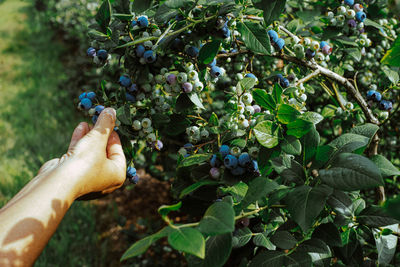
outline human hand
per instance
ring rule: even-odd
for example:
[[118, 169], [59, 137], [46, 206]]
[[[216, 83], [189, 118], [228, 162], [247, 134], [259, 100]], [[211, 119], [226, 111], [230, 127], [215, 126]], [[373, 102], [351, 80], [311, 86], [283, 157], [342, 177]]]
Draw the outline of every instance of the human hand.
[[99, 193], [104, 194], [109, 193], [120, 187], [124, 183], [126, 175], [126, 162], [118, 134], [113, 129], [115, 124], [116, 116], [115, 110], [111, 108], [106, 108], [100, 115], [95, 126], [93, 128], [84, 122], [80, 123], [73, 132], [68, 152], [59, 159], [54, 159], [47, 162], [40, 168], [39, 173], [40, 176], [56, 172], [58, 177], [59, 174], [65, 179], [73, 179], [74, 187], [75, 190], [74, 195], [75, 199], [90, 193]]

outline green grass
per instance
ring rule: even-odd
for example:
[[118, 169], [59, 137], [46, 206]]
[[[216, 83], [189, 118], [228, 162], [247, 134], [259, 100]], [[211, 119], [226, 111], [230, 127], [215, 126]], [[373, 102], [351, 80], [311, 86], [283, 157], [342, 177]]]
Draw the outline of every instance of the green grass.
[[[75, 111], [74, 104], [68, 93], [62, 89], [67, 79], [60, 57], [65, 51], [62, 43], [56, 42], [52, 32], [40, 23], [31, 12], [33, 8], [29, 2], [18, 0], [10, 0], [0, 3], [1, 14], [0, 19], [0, 170], [0, 208], [32, 178], [43, 163], [66, 152], [71, 134], [79, 120], [79, 116]], [[90, 203], [75, 203], [67, 214], [56, 233], [34, 266], [98, 266], [96, 258], [97, 249], [96, 245], [97, 237], [95, 229], [95, 215]]]

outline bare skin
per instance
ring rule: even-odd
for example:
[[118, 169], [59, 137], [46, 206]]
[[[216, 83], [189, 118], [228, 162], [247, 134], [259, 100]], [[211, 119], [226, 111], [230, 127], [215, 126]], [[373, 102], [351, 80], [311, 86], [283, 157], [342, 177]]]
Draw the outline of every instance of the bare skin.
[[45, 163], [40, 169], [37, 176], [30, 181], [23, 189], [0, 210], [0, 266], [31, 266], [40, 254], [57, 228], [62, 219], [74, 200], [87, 194], [95, 192], [109, 193], [120, 187], [125, 182], [126, 164], [124, 155], [118, 135], [113, 129], [115, 124], [116, 115], [114, 109], [108, 108], [101, 113], [95, 126], [92, 130], [87, 123], [80, 123], [73, 132], [68, 152], [60, 158], [53, 159]]

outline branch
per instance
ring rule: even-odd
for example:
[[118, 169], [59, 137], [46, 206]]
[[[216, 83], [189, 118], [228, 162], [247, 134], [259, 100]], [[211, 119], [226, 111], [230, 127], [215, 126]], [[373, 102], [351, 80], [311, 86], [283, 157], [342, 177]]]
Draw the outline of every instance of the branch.
[[301, 79], [296, 82], [295, 86], [299, 86], [301, 84], [306, 82], [314, 77], [319, 75], [320, 74], [320, 70], [318, 69], [316, 70], [310, 74]]

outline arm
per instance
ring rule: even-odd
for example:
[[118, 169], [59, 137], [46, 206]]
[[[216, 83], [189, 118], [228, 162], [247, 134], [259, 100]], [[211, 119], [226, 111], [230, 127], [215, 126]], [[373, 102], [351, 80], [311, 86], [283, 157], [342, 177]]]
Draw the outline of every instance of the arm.
[[74, 131], [68, 152], [60, 159], [54, 159], [44, 164], [39, 171], [38, 175], [29, 183], [11, 200], [0, 211], [0, 266], [29, 266], [33, 264], [57, 228], [63, 217], [75, 199], [88, 193], [95, 192], [109, 193], [122, 185], [125, 179], [126, 165], [124, 156], [118, 135], [113, 130], [115, 122], [115, 110], [106, 108], [101, 114], [95, 127], [91, 130], [86, 123], [81, 123]]

